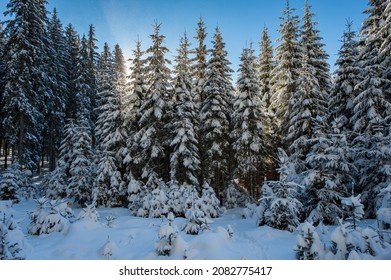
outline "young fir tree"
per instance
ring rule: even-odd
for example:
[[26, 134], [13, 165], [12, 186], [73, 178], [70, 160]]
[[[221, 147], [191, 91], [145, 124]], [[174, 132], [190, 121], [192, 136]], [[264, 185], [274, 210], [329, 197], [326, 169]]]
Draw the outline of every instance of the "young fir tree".
[[281, 36], [277, 41], [281, 43], [276, 47], [276, 52], [275, 59], [277, 63], [271, 74], [272, 78], [271, 81], [273, 94], [271, 104], [271, 109], [275, 112], [276, 124], [275, 124], [278, 129], [278, 134], [284, 147], [288, 148], [292, 141], [285, 139], [288, 134], [289, 125], [289, 121], [291, 113], [291, 108], [293, 104], [291, 101], [294, 93], [297, 92], [297, 82], [298, 80], [302, 62], [302, 49], [298, 42], [299, 36], [298, 17], [293, 15], [294, 9], [290, 7], [288, 0], [286, 3], [286, 8], [283, 12], [282, 22], [280, 25], [280, 30]]
[[353, 100], [356, 94], [354, 88], [360, 79], [358, 77], [360, 70], [356, 62], [358, 54], [358, 44], [356, 40], [356, 35], [355, 31], [351, 30], [353, 22], [347, 20], [346, 26], [346, 30], [343, 34], [342, 41], [342, 45], [339, 51], [339, 56], [336, 62], [337, 69], [334, 74], [335, 75], [333, 88], [329, 103], [330, 112], [329, 115], [329, 121], [333, 121], [334, 118], [343, 118], [343, 120], [346, 124], [345, 130], [350, 131], [354, 130], [350, 121], [353, 115]]
[[186, 34], [181, 38], [181, 42], [176, 59], [177, 64], [175, 68], [175, 75], [174, 84], [175, 96], [173, 122], [169, 125], [169, 129], [172, 136], [170, 145], [171, 149], [170, 170], [171, 181], [175, 182], [181, 186], [185, 186], [190, 188], [199, 189], [198, 174], [200, 167], [198, 148], [198, 141], [195, 128], [197, 121], [194, 98], [190, 74], [189, 45], [190, 47]]
[[174, 246], [174, 243], [176, 238], [178, 234], [178, 230], [177, 228], [173, 223], [175, 218], [174, 214], [170, 212], [167, 217], [168, 222], [161, 225], [159, 231], [158, 238], [159, 236], [159, 241], [155, 246], [158, 255], [167, 256], [169, 256]]
[[91, 202], [92, 198], [93, 171], [92, 158], [93, 154], [92, 147], [91, 135], [88, 122], [82, 115], [80, 121], [76, 125], [74, 133], [72, 136], [73, 145], [72, 158], [70, 158], [70, 170], [69, 168], [70, 178], [67, 190], [68, 197], [74, 199], [77, 204], [81, 206]]
[[59, 158], [55, 170], [50, 173], [47, 178], [44, 182], [46, 192], [45, 196], [50, 199], [57, 199], [64, 198], [68, 196], [67, 190], [69, 181], [71, 176], [70, 171], [71, 161], [73, 157], [74, 149], [74, 144], [73, 140], [76, 132], [76, 125], [73, 119], [69, 119], [65, 125], [64, 129], [63, 138], [61, 142], [59, 153]]
[[16, 180], [15, 175], [12, 168], [7, 168], [9, 169], [3, 170], [0, 174], [0, 200], [12, 200], [16, 202], [19, 202], [19, 197], [18, 193], [19, 187]]
[[5, 87], [3, 94], [3, 113], [5, 117], [2, 121], [6, 134], [7, 141], [13, 148], [13, 158], [25, 168], [32, 170], [38, 165], [41, 149], [41, 137], [43, 129], [43, 120], [46, 109], [45, 101], [52, 99], [52, 95], [47, 67], [49, 52], [49, 38], [46, 28], [48, 21], [46, 7], [46, 1], [42, 0], [19, 1], [12, 0], [7, 4], [5, 13], [10, 19], [6, 21], [5, 32], [8, 36], [3, 58], [6, 62], [6, 68], [4, 80]]
[[240, 183], [250, 194], [255, 195], [255, 192], [260, 183], [260, 179], [264, 168], [264, 158], [266, 154], [265, 143], [265, 134], [263, 124], [265, 120], [257, 77], [256, 73], [255, 56], [251, 47], [243, 50], [241, 58], [241, 63], [238, 70], [239, 74], [237, 85], [238, 94], [234, 103], [234, 111], [233, 115], [234, 123], [234, 128], [232, 132], [233, 146], [235, 152], [237, 165], [235, 172], [235, 178], [239, 179]]
[[265, 182], [267, 189], [268, 197], [265, 197], [268, 207], [261, 212], [262, 216], [258, 217], [258, 225], [266, 224], [274, 228], [285, 230], [294, 231], [299, 224], [299, 215], [303, 204], [298, 199], [298, 195], [302, 186], [292, 181], [290, 177], [293, 171], [287, 155], [281, 148], [278, 152], [280, 166], [278, 170], [280, 177], [279, 181], [273, 181]]
[[97, 206], [109, 207], [122, 205], [124, 199], [126, 194], [122, 187], [122, 179], [120, 169], [122, 165], [121, 158], [116, 157], [124, 143], [124, 136], [121, 129], [122, 121], [120, 94], [116, 85], [116, 76], [113, 57], [106, 42], [99, 61], [98, 83], [99, 85], [98, 89], [99, 93], [98, 98], [98, 115], [96, 127], [96, 135], [99, 152], [97, 168], [97, 176], [95, 182], [94, 196], [96, 197]]
[[321, 241], [317, 232], [314, 226], [310, 222], [306, 222], [300, 226], [300, 232], [297, 236], [297, 243], [295, 248], [296, 254], [296, 259], [301, 260], [317, 260], [322, 259], [324, 253], [323, 250], [324, 245]]
[[229, 157], [228, 159], [230, 144], [230, 118], [231, 114], [230, 105], [231, 92], [233, 91], [230, 74], [232, 70], [229, 66], [230, 62], [226, 59], [227, 53], [220, 30], [216, 27], [211, 55], [206, 69], [204, 89], [205, 98], [201, 105], [200, 119], [201, 143], [205, 152], [203, 164], [205, 179], [214, 189], [218, 197], [227, 185], [229, 180]]
[[154, 33], [150, 36], [152, 40], [152, 46], [145, 51], [151, 55], [146, 59], [147, 83], [147, 92], [139, 112], [140, 118], [138, 123], [139, 129], [135, 135], [135, 140], [138, 146], [138, 154], [134, 156], [134, 160], [138, 165], [142, 167], [141, 176], [147, 190], [151, 192], [162, 184], [162, 180], [167, 176], [166, 155], [163, 143], [166, 138], [164, 122], [167, 108], [167, 101], [170, 94], [170, 70], [167, 66], [170, 62], [164, 57], [168, 50], [163, 44], [166, 37], [160, 34], [160, 24], [154, 24]]

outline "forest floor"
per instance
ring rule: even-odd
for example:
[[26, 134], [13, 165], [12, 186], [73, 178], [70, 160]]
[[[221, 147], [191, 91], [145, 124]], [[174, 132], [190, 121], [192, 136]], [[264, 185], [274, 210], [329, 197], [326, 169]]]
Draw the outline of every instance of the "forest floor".
[[[192, 235], [186, 234], [181, 230], [186, 222], [185, 218], [176, 218], [173, 223], [179, 230], [171, 252], [169, 256], [159, 256], [156, 252], [155, 244], [159, 242], [158, 232], [162, 223], [167, 223], [167, 219], [157, 219], [143, 218], [132, 216], [129, 210], [124, 208], [97, 208], [100, 217], [97, 222], [78, 220], [74, 220], [66, 231], [61, 233], [57, 232], [35, 236], [28, 234], [28, 227], [31, 222], [28, 213], [36, 208], [36, 203], [32, 201], [23, 201], [10, 209], [26, 238], [26, 259], [41, 260], [100, 260], [104, 259], [125, 260], [158, 260], [165, 259], [178, 260], [183, 259], [206, 260], [258, 260], [294, 260], [298, 233], [279, 230], [266, 226], [257, 227], [254, 218], [243, 219], [243, 209], [238, 208], [227, 210], [221, 217], [213, 219], [209, 229], [203, 231], [198, 235]], [[330, 237], [336, 226], [323, 226], [317, 230], [320, 238], [326, 246], [330, 243]], [[366, 259], [391, 259], [391, 247], [388, 243], [375, 257], [367, 255]], [[376, 220], [367, 220], [360, 223], [361, 227], [376, 227]], [[116, 217], [111, 226], [108, 225], [106, 217], [110, 215]], [[72, 209], [76, 218], [81, 209]], [[233, 229], [232, 237], [228, 233], [228, 224]], [[110, 247], [106, 246], [106, 254], [103, 249], [110, 240]]]

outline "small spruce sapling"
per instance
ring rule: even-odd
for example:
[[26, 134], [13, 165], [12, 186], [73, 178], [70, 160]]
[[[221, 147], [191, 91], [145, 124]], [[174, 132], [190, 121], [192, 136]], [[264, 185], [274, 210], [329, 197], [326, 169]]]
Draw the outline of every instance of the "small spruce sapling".
[[301, 260], [314, 260], [321, 259], [323, 255], [323, 245], [320, 239], [314, 226], [307, 221], [300, 226], [299, 235], [297, 235], [297, 243], [295, 248], [296, 254], [296, 259]]
[[155, 246], [158, 255], [167, 256], [169, 256], [173, 248], [174, 242], [176, 238], [178, 233], [178, 229], [177, 228], [173, 223], [175, 218], [174, 214], [171, 211], [167, 216], [167, 218], [168, 222], [163, 224], [160, 226], [159, 235], [159, 241]]

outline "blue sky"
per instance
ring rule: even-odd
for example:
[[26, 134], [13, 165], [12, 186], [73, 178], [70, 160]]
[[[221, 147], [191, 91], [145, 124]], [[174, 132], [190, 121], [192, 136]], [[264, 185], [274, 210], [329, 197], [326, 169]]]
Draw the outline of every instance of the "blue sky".
[[[278, 30], [282, 11], [285, 7], [285, 0], [191, 0], [48, 0], [49, 4], [47, 8], [50, 12], [56, 6], [60, 18], [64, 26], [71, 22], [81, 34], [86, 33], [90, 23], [95, 26], [100, 48], [107, 41], [112, 47], [118, 42], [124, 51], [126, 58], [129, 58], [138, 35], [142, 41], [144, 50], [150, 43], [149, 36], [152, 31], [152, 26], [155, 21], [162, 23], [162, 34], [166, 36], [166, 45], [171, 51], [169, 59], [175, 54], [179, 41], [179, 37], [186, 31], [189, 37], [194, 38], [198, 20], [201, 15], [206, 23], [208, 33], [207, 42], [209, 48], [216, 25], [222, 32], [231, 65], [235, 71], [238, 66], [240, 54], [246, 43], [253, 42], [257, 51], [263, 27], [267, 25], [274, 47], [279, 36]], [[309, 0], [312, 10], [316, 14], [315, 19], [319, 23], [318, 28], [326, 46], [326, 50], [329, 55], [332, 69], [340, 46], [340, 38], [345, 28], [346, 18], [352, 19], [354, 23], [353, 28], [358, 31], [365, 16], [362, 12], [367, 8], [367, 0]], [[301, 18], [305, 0], [290, 0], [291, 6], [296, 8], [296, 13]], [[1, 0], [0, 5], [0, 13], [5, 10], [7, 0]]]

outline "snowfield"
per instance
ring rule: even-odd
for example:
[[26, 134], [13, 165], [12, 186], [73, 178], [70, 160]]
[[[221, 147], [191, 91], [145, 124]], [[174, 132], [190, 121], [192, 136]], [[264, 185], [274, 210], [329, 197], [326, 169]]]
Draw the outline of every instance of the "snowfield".
[[[243, 209], [238, 208], [227, 210], [221, 217], [213, 219], [210, 229], [206, 229], [198, 235], [189, 235], [181, 231], [186, 222], [186, 218], [175, 218], [173, 224], [178, 228], [178, 233], [169, 256], [158, 256], [155, 245], [159, 243], [159, 231], [162, 224], [167, 224], [167, 219], [133, 217], [127, 208], [98, 208], [99, 217], [98, 221], [70, 219], [72, 222], [67, 230], [61, 233], [55, 232], [49, 234], [35, 235], [28, 234], [28, 227], [31, 222], [28, 213], [36, 209], [36, 201], [25, 201], [14, 205], [11, 211], [20, 228], [25, 235], [27, 243], [25, 251], [26, 259], [35, 260], [102, 260], [106, 259], [121, 260], [161, 260], [165, 259], [178, 260], [184, 259], [195, 260], [294, 260], [298, 231], [291, 232], [274, 229], [267, 226], [257, 227], [255, 219], [244, 219], [242, 215]], [[328, 227], [324, 226], [317, 229], [320, 239], [327, 243], [335, 227]], [[391, 246], [387, 246], [375, 257], [363, 256], [367, 259], [391, 259]], [[361, 222], [360, 227], [376, 226], [376, 221], [369, 220]], [[74, 215], [77, 218], [82, 209], [73, 209]]]

